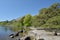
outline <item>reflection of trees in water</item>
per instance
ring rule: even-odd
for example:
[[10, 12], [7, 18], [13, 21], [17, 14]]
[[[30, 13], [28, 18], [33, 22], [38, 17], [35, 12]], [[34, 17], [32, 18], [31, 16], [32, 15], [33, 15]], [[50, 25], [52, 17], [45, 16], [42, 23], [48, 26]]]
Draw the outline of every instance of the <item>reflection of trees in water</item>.
[[11, 27], [10, 30], [15, 32], [21, 29], [19, 28], [21, 27]]
[[6, 31], [10, 30], [10, 27], [3, 27], [4, 29], [4, 31], [8, 32]]
[[2, 26], [1, 25], [1, 29], [5, 31], [9, 30], [8, 27]]
[[4, 28], [6, 32], [8, 29], [7, 27]]

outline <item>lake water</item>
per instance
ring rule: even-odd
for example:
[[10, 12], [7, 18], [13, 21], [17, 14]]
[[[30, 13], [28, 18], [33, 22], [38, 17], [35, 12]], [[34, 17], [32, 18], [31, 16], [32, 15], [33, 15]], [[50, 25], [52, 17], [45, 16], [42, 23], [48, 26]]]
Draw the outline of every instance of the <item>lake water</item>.
[[16, 38], [10, 38], [9, 35], [13, 33], [15, 33], [9, 29], [11, 28], [3, 27], [5, 26], [0, 26], [0, 40], [16, 40]]

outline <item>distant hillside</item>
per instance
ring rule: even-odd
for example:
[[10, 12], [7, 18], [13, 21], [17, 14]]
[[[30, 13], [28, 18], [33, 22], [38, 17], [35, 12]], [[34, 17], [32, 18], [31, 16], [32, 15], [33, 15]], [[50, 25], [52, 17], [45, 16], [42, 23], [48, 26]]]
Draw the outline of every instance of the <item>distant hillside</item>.
[[30, 26], [39, 27], [43, 27], [56, 28], [60, 28], [60, 3], [56, 3], [52, 4], [50, 7], [46, 8], [41, 8], [43, 9], [39, 10], [39, 13], [37, 15], [33, 16], [29, 15], [31, 14], [26, 14], [26, 15], [20, 18], [9, 21], [0, 22], [0, 25], [11, 26], [13, 26], [15, 29], [16, 27], [21, 28], [23, 26], [29, 27]]

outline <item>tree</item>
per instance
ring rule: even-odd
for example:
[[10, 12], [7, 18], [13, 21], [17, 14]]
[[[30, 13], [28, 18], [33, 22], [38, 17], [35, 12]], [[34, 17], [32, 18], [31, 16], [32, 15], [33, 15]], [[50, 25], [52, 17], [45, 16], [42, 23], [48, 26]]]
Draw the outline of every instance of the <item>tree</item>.
[[21, 17], [21, 19], [19, 21], [21, 26], [24, 26], [24, 22], [23, 24], [25, 16]]
[[39, 14], [47, 14], [48, 12], [47, 8], [41, 8], [43, 9], [39, 10]]
[[42, 16], [35, 15], [34, 17], [33, 15], [32, 22], [32, 26], [37, 27], [38, 25], [38, 27], [44, 24], [45, 22], [46, 21], [42, 18], [40, 17]]
[[23, 22], [25, 27], [26, 26], [31, 26], [31, 17], [33, 17], [29, 14], [27, 14], [27, 16], [26, 14]]
[[52, 4], [49, 8], [53, 11], [55, 11], [55, 10], [60, 8], [60, 3], [56, 3]]

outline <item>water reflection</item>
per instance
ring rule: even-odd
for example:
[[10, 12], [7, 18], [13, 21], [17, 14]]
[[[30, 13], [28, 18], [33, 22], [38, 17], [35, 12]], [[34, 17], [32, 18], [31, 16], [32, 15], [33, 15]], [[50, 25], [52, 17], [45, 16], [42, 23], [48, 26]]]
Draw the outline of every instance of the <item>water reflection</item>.
[[9, 27], [0, 26], [0, 40], [17, 40], [14, 38], [15, 39], [9, 38], [9, 36], [12, 32], [13, 33], [15, 33], [8, 28]]

